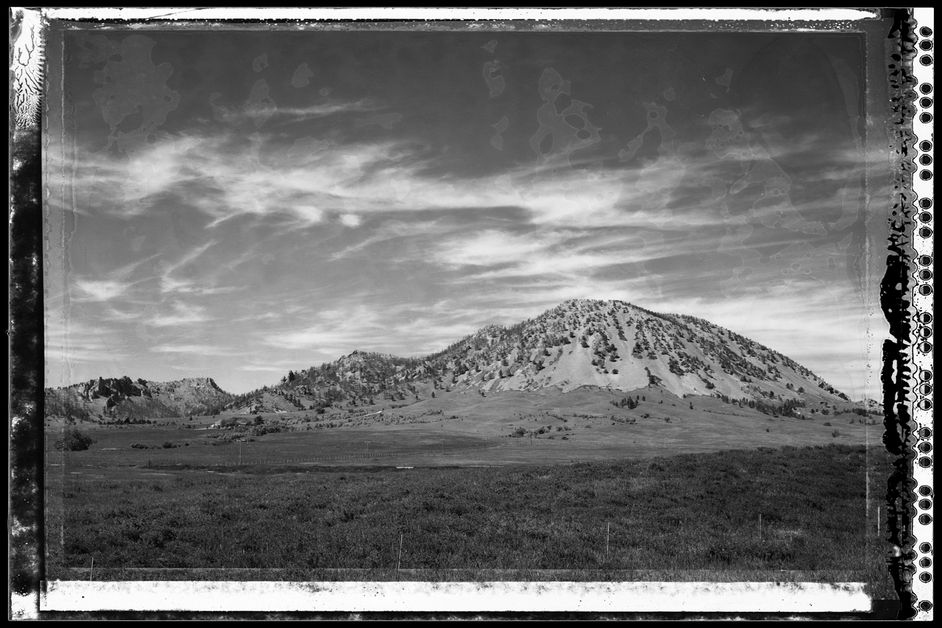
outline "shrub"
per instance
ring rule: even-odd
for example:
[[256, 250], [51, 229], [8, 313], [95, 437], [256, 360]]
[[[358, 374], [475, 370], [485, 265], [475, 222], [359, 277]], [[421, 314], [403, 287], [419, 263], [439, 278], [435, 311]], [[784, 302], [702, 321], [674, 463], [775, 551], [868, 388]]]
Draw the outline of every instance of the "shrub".
[[92, 438], [76, 429], [71, 427], [66, 429], [61, 440], [56, 441], [55, 445], [56, 449], [64, 451], [76, 451], [87, 450], [93, 441]]
[[258, 425], [253, 427], [250, 432], [252, 436], [262, 436], [266, 434], [273, 433], [278, 433], [284, 431], [280, 425]]

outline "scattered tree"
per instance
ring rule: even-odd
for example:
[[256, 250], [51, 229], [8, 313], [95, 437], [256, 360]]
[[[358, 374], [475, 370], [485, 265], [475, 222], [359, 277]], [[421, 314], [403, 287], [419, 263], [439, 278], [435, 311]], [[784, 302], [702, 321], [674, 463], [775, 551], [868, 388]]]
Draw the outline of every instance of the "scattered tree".
[[90, 436], [81, 432], [77, 428], [67, 427], [61, 440], [56, 441], [55, 448], [61, 451], [76, 451], [87, 450], [94, 441]]

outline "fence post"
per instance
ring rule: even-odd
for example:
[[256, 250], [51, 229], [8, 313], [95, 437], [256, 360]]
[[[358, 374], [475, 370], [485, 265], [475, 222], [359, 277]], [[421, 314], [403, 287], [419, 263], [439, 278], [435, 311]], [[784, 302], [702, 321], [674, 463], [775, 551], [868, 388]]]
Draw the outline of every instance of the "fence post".
[[760, 543], [762, 540], [762, 517], [761, 513], [759, 513], [758, 518], [758, 527], [759, 537]]
[[403, 540], [403, 533], [400, 533], [400, 540], [397, 561], [396, 574], [397, 582], [399, 579], [399, 575], [401, 560], [401, 556]]
[[605, 553], [606, 561], [608, 560], [609, 556], [610, 534], [610, 522], [607, 522], [606, 527], [606, 548]]

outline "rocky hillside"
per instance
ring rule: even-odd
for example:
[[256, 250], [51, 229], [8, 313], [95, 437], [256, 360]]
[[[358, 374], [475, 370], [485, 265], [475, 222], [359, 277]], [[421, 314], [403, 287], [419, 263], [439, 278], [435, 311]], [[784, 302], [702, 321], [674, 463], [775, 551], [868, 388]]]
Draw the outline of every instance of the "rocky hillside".
[[571, 300], [537, 317], [509, 327], [488, 326], [439, 352], [422, 358], [407, 358], [357, 351], [335, 361], [301, 371], [288, 373], [278, 385], [235, 398], [228, 408], [243, 411], [285, 411], [320, 408], [343, 402], [352, 406], [410, 402], [435, 396], [436, 391], [476, 390], [482, 393], [511, 390], [530, 391], [552, 386], [566, 392], [585, 386], [628, 392], [654, 386], [680, 397], [687, 395], [705, 395], [770, 405], [792, 401], [847, 402], [847, 397], [805, 367], [778, 352], [724, 328], [696, 317], [657, 313], [620, 301]]
[[193, 415], [214, 414], [231, 401], [232, 395], [220, 389], [212, 378], [188, 378], [167, 382], [155, 382], [142, 379], [133, 380], [129, 377], [115, 378], [98, 378], [63, 388], [45, 390], [46, 417], [71, 417], [80, 420], [119, 421], [137, 422], [155, 418]]

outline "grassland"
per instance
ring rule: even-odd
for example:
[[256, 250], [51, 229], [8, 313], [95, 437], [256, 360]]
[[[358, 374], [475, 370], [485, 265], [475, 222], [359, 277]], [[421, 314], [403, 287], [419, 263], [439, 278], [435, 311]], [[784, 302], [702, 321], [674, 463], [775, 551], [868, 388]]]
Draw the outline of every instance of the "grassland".
[[[623, 580], [627, 579], [868, 581], [874, 597], [893, 597], [882, 558], [888, 548], [876, 535], [876, 509], [883, 497], [876, 492], [888, 473], [887, 460], [878, 448], [833, 444], [808, 447], [768, 448], [640, 459], [473, 467], [448, 465], [446, 454], [436, 465], [402, 469], [389, 466], [332, 466], [286, 463], [223, 465], [196, 453], [213, 449], [192, 447], [189, 465], [160, 461], [122, 467], [81, 462], [84, 451], [47, 474], [47, 568], [50, 578], [138, 579], [457, 580]], [[867, 501], [867, 475], [874, 492]]]
[[[148, 425], [79, 425], [96, 439], [89, 451], [72, 456], [70, 462], [79, 469], [97, 467], [107, 477], [109, 468], [193, 463], [222, 465], [244, 463], [301, 463], [341, 465], [501, 465], [587, 462], [764, 447], [846, 444], [863, 445], [879, 439], [876, 417], [861, 417], [851, 412], [803, 417], [773, 416], [708, 397], [679, 398], [655, 389], [646, 389], [636, 408], [613, 406], [622, 393], [586, 388], [565, 393], [550, 389], [530, 392], [510, 391], [485, 395], [466, 392], [442, 393], [436, 398], [409, 404], [363, 408], [332, 408], [324, 415], [306, 411], [259, 414], [264, 428], [278, 431], [257, 436], [249, 427], [226, 430], [207, 429], [218, 417], [161, 420]], [[46, 432], [53, 441], [63, 426], [50, 425]], [[238, 419], [250, 423], [255, 417], [243, 416]]]

